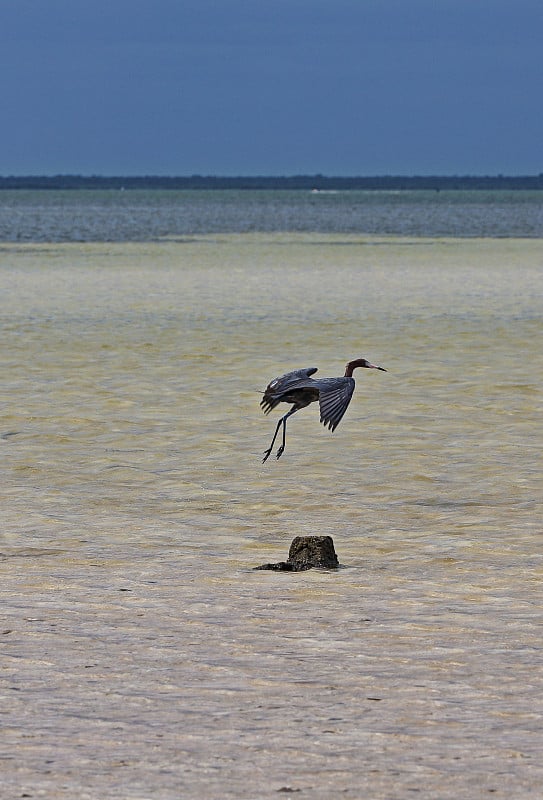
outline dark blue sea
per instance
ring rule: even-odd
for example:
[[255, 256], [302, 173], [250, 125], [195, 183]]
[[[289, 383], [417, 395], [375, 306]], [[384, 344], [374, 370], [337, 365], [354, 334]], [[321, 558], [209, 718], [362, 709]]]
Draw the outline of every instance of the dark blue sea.
[[266, 190], [259, 191], [245, 190], [170, 191], [158, 190], [81, 190], [55, 191], [2, 190], [0, 194], [0, 242], [51, 242], [150, 241], [217, 233], [278, 232], [338, 233], [424, 237], [543, 237], [543, 191], [353, 191], [325, 192]]

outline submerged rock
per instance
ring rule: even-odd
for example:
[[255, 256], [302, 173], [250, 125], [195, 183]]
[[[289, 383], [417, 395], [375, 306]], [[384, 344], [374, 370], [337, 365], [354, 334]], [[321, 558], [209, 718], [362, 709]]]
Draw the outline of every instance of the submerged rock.
[[254, 569], [261, 570], [290, 571], [304, 571], [314, 567], [332, 569], [339, 568], [339, 562], [335, 550], [332, 536], [299, 536], [294, 539], [291, 544], [287, 561], [260, 565]]

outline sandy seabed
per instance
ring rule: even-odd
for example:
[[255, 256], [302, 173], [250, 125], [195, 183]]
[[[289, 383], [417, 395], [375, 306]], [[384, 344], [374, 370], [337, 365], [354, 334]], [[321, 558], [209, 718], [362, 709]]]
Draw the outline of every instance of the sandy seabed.
[[[444, 800], [541, 797], [543, 778], [541, 395], [543, 379], [543, 243], [539, 240], [452, 240], [258, 234], [206, 237], [149, 244], [0, 246], [1, 329], [4, 354], [0, 432], [1, 761], [2, 797], [147, 800], [298, 797]], [[350, 408], [334, 435], [321, 427], [315, 405], [291, 418], [284, 457], [260, 463], [279, 415], [262, 416], [258, 395], [272, 377], [297, 367], [319, 366], [319, 375], [341, 375], [346, 360], [362, 355], [388, 368], [388, 373], [359, 374]], [[252, 571], [254, 565], [285, 559], [294, 535], [332, 534], [342, 568], [293, 574]]]

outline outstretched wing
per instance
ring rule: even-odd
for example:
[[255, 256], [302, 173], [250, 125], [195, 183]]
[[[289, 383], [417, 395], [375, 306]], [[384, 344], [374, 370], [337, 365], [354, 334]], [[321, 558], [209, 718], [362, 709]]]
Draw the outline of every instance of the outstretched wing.
[[355, 382], [353, 378], [344, 377], [335, 379], [326, 379], [315, 381], [319, 386], [320, 421], [333, 432], [341, 420], [349, 404], [355, 388]]
[[266, 389], [260, 404], [265, 414], [269, 413], [272, 409], [276, 407], [284, 395], [297, 388], [302, 388], [309, 385], [313, 382], [310, 376], [317, 372], [317, 368], [313, 367], [311, 368], [301, 369], [290, 372], [272, 380]]

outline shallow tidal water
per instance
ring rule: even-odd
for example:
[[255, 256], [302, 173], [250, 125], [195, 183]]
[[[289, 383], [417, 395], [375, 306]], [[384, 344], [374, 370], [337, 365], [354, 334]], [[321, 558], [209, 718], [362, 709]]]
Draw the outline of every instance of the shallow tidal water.
[[[543, 382], [543, 240], [395, 238], [348, 235], [262, 233], [203, 236], [151, 243], [0, 244], [2, 367], [0, 428], [1, 724], [0, 760], [5, 797], [149, 800], [298, 797], [322, 800], [339, 797], [377, 800], [540, 797], [543, 779], [541, 390]], [[356, 370], [357, 387], [350, 407], [334, 435], [320, 426], [316, 404], [289, 419], [286, 453], [261, 464], [280, 413], [262, 415], [259, 395], [271, 378], [298, 367], [319, 366], [318, 377], [342, 375], [346, 361], [362, 355], [389, 372]], [[260, 563], [284, 560], [294, 535], [332, 534], [342, 568], [293, 574], [252, 571]]]

